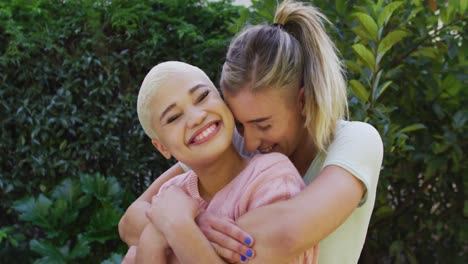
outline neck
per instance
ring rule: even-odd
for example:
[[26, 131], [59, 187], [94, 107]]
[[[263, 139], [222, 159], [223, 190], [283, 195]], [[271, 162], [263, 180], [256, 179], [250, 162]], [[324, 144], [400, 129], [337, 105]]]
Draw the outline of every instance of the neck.
[[301, 131], [299, 143], [296, 149], [289, 157], [290, 159], [297, 169], [303, 178], [307, 171], [318, 152], [313, 142], [312, 138], [309, 134], [307, 129], [305, 128]]
[[209, 202], [219, 190], [223, 188], [243, 170], [247, 164], [247, 161], [242, 158], [232, 145], [224, 152], [224, 153], [214, 160], [193, 166], [192, 169], [196, 174], [198, 178], [198, 187], [200, 195], [205, 201]]

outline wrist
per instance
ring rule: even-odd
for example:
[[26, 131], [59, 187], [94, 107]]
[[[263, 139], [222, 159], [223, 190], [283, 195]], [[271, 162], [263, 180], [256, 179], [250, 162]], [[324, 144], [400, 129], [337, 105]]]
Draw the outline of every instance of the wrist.
[[190, 234], [194, 228], [199, 228], [196, 224], [195, 220], [187, 216], [188, 217], [183, 217], [175, 219], [169, 223], [168, 223], [161, 228], [161, 232], [163, 233], [167, 240], [170, 246], [173, 243], [177, 243], [178, 240], [187, 236], [187, 234]]

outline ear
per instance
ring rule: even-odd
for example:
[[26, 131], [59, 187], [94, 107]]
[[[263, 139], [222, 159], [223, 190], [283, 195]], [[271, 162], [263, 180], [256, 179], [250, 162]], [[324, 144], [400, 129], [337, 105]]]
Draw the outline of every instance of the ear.
[[299, 90], [298, 94], [297, 101], [298, 104], [300, 109], [303, 116], [306, 115], [303, 113], [305, 113], [304, 109], [305, 105], [305, 91], [304, 87], [301, 87]]
[[163, 144], [157, 139], [152, 139], [152, 143], [155, 148], [167, 159], [170, 159], [172, 155], [171, 154]]

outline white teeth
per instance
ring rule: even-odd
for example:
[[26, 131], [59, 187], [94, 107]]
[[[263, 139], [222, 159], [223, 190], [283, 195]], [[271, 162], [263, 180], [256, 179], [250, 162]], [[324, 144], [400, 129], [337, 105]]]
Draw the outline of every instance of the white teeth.
[[271, 146], [266, 148], [260, 149], [260, 152], [265, 153], [270, 152], [272, 150], [273, 146]]
[[197, 135], [194, 139], [193, 142], [196, 142], [201, 140], [205, 138], [214, 132], [216, 128], [216, 124], [214, 124], [210, 126], [202, 132]]

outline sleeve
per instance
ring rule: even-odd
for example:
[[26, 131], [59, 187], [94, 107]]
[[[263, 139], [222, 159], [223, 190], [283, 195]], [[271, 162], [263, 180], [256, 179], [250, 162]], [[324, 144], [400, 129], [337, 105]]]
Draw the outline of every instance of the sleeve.
[[[289, 199], [300, 192], [305, 186], [305, 185], [297, 170], [287, 157], [278, 153], [267, 154], [270, 156], [267, 160], [263, 159], [257, 160], [264, 168], [260, 170], [256, 170], [257, 175], [253, 175], [253, 180], [249, 185], [246, 193], [250, 193], [249, 197], [247, 197], [247, 211], [266, 205], [280, 201]], [[272, 160], [270, 155], [271, 155], [276, 156]]]
[[322, 168], [331, 165], [336, 165], [347, 170], [362, 182], [366, 188], [366, 192], [358, 206], [364, 205], [370, 195], [374, 199], [383, 158], [383, 144], [380, 136], [377, 130], [372, 126], [366, 123], [360, 122], [347, 122], [339, 127], [336, 134], [335, 139], [330, 146]]
[[158, 195], [166, 190], [170, 187], [173, 186], [178, 186], [184, 189], [185, 189], [185, 184], [184, 184], [188, 178], [188, 173], [183, 173], [185, 174], [178, 175], [164, 183], [160, 188], [157, 194]]

